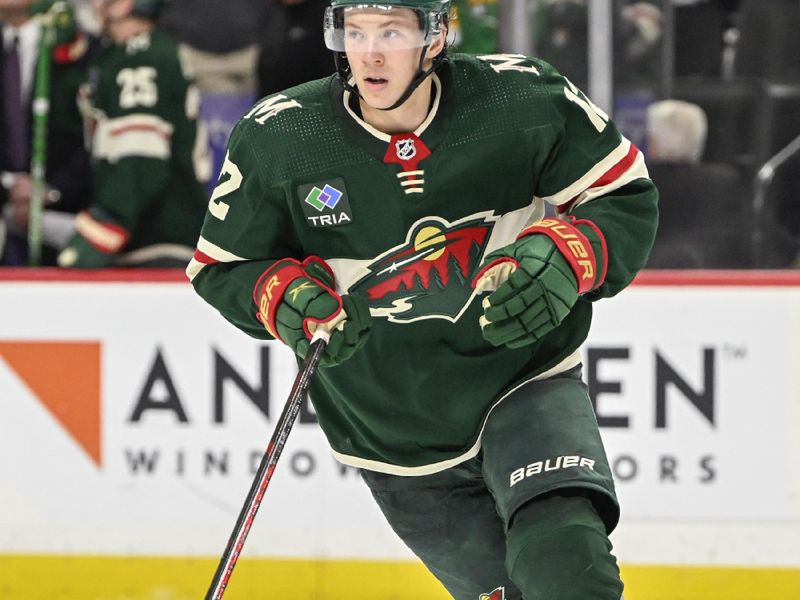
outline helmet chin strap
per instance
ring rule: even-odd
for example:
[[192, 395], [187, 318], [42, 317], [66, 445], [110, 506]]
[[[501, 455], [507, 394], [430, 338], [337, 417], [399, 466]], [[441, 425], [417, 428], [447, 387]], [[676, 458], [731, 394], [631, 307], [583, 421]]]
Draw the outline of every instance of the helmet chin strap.
[[[429, 69], [423, 70], [424, 60], [429, 46], [427, 45], [422, 47], [420, 55], [417, 73], [396, 102], [389, 107], [385, 108], [379, 108], [376, 110], [388, 111], [396, 109], [404, 103], [410, 97], [420, 84], [438, 68], [443, 57], [443, 52], [434, 57], [432, 65]], [[336, 51], [334, 58], [339, 76], [343, 86], [347, 90], [363, 99], [357, 87], [349, 83], [348, 81], [351, 70], [343, 53]]]
[[415, 76], [395, 103], [392, 106], [378, 110], [388, 111], [396, 109], [404, 103], [413, 93], [422, 82], [439, 66], [435, 59], [433, 65], [427, 70], [423, 71], [423, 63], [429, 46], [427, 45], [422, 47], [417, 72]]

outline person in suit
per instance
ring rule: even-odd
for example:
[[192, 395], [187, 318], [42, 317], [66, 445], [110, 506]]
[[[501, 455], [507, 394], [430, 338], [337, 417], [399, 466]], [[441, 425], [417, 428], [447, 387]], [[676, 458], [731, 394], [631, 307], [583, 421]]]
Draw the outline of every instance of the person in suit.
[[[26, 232], [33, 182], [30, 172], [32, 139], [32, 108], [34, 100], [36, 63], [42, 27], [35, 10], [48, 8], [51, 3], [31, 0], [0, 0], [0, 25], [2, 29], [2, 59], [0, 63], [0, 96], [3, 100], [0, 122], [0, 205], [3, 209], [3, 220], [8, 230], [5, 249], [0, 248], [3, 265], [24, 265], [27, 260]], [[91, 175], [88, 154], [84, 146], [82, 118], [76, 102], [77, 92], [86, 72], [89, 43], [88, 38], [78, 31], [69, 13], [56, 19], [56, 42], [53, 48], [50, 73], [50, 106], [47, 135], [45, 207], [51, 212], [74, 214], [91, 202]], [[43, 264], [55, 264], [57, 247], [48, 247], [46, 242], [43, 254]], [[54, 238], [47, 236], [52, 245], [58, 246], [57, 233]]]
[[647, 148], [648, 168], [651, 177], [658, 187], [660, 196], [659, 231], [647, 264], [647, 268], [702, 268], [707, 269], [747, 267], [749, 231], [747, 220], [748, 193], [733, 165], [703, 161], [708, 128], [707, 114], [699, 105], [679, 100], [669, 99], [650, 104], [647, 115], [648, 144]]

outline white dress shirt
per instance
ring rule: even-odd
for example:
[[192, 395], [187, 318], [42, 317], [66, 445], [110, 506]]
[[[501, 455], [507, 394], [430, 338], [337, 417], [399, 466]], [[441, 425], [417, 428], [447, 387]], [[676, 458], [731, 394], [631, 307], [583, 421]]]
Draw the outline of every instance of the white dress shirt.
[[29, 103], [32, 95], [38, 45], [42, 27], [36, 19], [29, 19], [26, 23], [17, 28], [7, 24], [3, 24], [3, 43], [6, 50], [10, 49], [15, 35], [18, 39], [18, 53], [20, 64], [21, 87], [23, 106]]

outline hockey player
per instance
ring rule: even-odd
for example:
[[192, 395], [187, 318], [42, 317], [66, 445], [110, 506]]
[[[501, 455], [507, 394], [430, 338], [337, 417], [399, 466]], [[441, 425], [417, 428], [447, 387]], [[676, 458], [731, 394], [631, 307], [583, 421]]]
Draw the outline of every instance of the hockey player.
[[97, 3], [99, 17], [110, 43], [97, 60], [82, 98], [82, 107], [90, 129], [96, 202], [90, 209], [79, 214], [75, 222], [76, 233], [59, 256], [59, 265], [66, 267], [103, 267], [112, 265], [159, 266], [185, 265], [190, 256], [207, 200], [204, 183], [210, 177], [210, 163], [205, 132], [198, 121], [199, 95], [181, 66], [176, 45], [168, 35], [155, 27], [155, 18], [163, 0], [104, 0]]
[[[333, 331], [311, 393], [318, 420], [339, 462], [358, 467], [391, 526], [456, 599], [619, 600], [623, 588], [608, 537], [620, 516], [612, 478], [587, 390], [580, 378], [580, 346], [587, 336], [594, 302], [622, 291], [647, 260], [657, 223], [657, 195], [638, 150], [618, 132], [607, 116], [547, 63], [518, 55], [446, 56], [447, 0], [393, 0], [369, 6], [361, 0], [333, 0], [325, 19], [325, 40], [334, 53], [339, 75], [301, 85], [261, 100], [234, 128], [220, 181], [211, 198], [195, 257], [186, 271], [198, 292], [236, 326], [256, 338], [281, 340], [302, 357], [317, 326]], [[546, 218], [545, 203], [560, 216]]]

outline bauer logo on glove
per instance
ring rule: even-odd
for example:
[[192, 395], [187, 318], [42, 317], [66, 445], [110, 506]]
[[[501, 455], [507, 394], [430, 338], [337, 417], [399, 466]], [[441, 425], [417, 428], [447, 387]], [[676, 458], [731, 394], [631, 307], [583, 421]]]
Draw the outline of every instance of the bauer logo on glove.
[[587, 237], [572, 223], [558, 219], [547, 219], [523, 230], [515, 242], [489, 254], [472, 284], [478, 293], [493, 292], [481, 302], [485, 312], [479, 320], [485, 340], [496, 346], [506, 345], [511, 348], [517, 348], [536, 342], [557, 327], [570, 311], [580, 295], [593, 289], [603, 282], [597, 278], [597, 264], [594, 251]]

